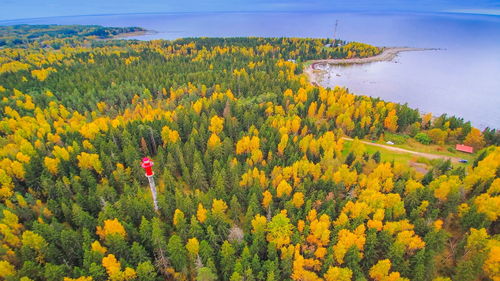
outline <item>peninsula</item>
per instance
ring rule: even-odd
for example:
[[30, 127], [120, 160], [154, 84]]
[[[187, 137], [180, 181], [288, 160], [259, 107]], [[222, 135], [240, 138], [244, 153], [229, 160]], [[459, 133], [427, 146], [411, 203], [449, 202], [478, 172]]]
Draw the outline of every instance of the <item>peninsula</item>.
[[394, 59], [398, 54], [402, 52], [414, 51], [418, 51], [439, 50], [435, 48], [424, 48], [402, 47], [383, 47], [382, 52], [375, 56], [363, 57], [344, 58], [338, 59], [325, 59], [313, 60], [309, 61], [310, 64], [304, 69], [304, 73], [309, 77], [310, 82], [317, 86], [318, 82], [318, 72], [321, 72], [321, 69], [318, 69], [318, 66], [323, 65], [338, 65], [361, 64], [370, 63], [374, 62], [383, 61], [390, 61]]

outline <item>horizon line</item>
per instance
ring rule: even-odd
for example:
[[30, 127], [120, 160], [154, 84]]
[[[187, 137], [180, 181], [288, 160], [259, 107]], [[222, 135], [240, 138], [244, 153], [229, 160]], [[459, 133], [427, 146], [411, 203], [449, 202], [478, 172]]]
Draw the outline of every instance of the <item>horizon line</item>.
[[5, 19], [0, 19], [0, 22], [5, 22], [29, 20], [39, 20], [57, 18], [88, 17], [120, 16], [131, 15], [171, 15], [194, 14], [219, 14], [223, 13], [232, 14], [261, 13], [323, 13], [321, 14], [330, 13], [380, 13], [397, 14], [401, 13], [412, 14], [445, 14], [468, 15], [474, 15], [500, 17], [500, 10], [492, 10], [493, 13], [485, 13], [485, 10], [467, 9], [460, 9], [437, 11], [421, 11], [399, 10], [388, 11], [382, 10], [346, 10], [306, 10], [302, 11], [284, 10], [271, 11], [267, 10], [229, 11], [225, 10], [219, 11], [176, 11], [154, 12], [141, 12], [119, 13], [86, 14], [60, 15], [36, 17]]

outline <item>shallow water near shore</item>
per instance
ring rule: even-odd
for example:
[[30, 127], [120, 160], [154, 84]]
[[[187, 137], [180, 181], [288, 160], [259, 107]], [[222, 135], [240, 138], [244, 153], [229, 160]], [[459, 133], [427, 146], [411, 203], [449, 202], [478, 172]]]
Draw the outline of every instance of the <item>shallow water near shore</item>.
[[500, 128], [500, 17], [459, 14], [413, 14], [391, 13], [185, 13], [183, 14], [139, 14], [61, 17], [0, 21], [0, 24], [93, 24], [108, 26], [140, 26], [157, 32], [134, 37], [141, 40], [160, 39], [174, 39], [183, 37], [216, 36], [229, 37], [240, 36], [289, 37], [332, 37], [335, 21], [339, 21], [337, 36], [343, 40], [364, 42], [380, 46], [397, 46], [443, 49], [438, 51], [418, 51], [401, 53], [391, 62], [377, 62], [361, 65], [331, 67], [322, 80], [321, 85], [328, 87], [338, 85], [348, 87], [353, 93], [383, 98], [388, 101], [406, 103], [425, 112], [431, 112], [435, 115], [446, 113], [472, 121], [473, 125], [480, 128], [489, 127]]
[[401, 52], [394, 60], [361, 64], [320, 66], [319, 69], [325, 70], [318, 78], [321, 85], [327, 87], [332, 87], [339, 85], [348, 87], [351, 92], [361, 95], [367, 95], [401, 103], [406, 103], [425, 112], [431, 112], [437, 115], [444, 113], [453, 114], [472, 121], [473, 125], [481, 128], [488, 127], [500, 128], [500, 72], [488, 71], [495, 67], [493, 62], [486, 60], [477, 60], [473, 57], [463, 57], [459, 61], [455, 61], [458, 55], [449, 50], [439, 50], [437, 51], [423, 51]]

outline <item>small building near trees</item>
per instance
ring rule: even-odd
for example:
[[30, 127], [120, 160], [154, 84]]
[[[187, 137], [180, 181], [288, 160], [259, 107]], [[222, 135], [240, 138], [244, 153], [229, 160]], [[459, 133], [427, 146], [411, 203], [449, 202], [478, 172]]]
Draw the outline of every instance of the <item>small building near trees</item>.
[[457, 144], [455, 149], [458, 151], [469, 153], [473, 153], [474, 148], [473, 147], [461, 144]]

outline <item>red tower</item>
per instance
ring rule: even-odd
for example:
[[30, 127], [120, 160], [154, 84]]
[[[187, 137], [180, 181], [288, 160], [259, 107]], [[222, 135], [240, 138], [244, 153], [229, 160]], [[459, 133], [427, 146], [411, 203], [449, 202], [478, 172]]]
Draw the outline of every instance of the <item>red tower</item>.
[[152, 170], [152, 166], [155, 164], [147, 157], [146, 157], [142, 159], [142, 163], [141, 164], [142, 168], [144, 168], [146, 176], [149, 177], [154, 175], [154, 172]]
[[147, 157], [146, 157], [142, 159], [141, 166], [145, 171], [145, 175], [148, 179], [152, 195], [155, 211], [158, 211], [157, 194], [157, 193], [154, 180], [154, 173], [152, 170], [152, 166], [155, 164]]

